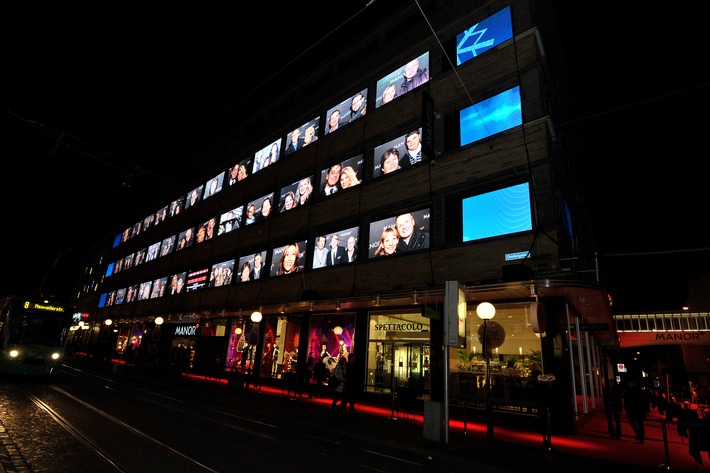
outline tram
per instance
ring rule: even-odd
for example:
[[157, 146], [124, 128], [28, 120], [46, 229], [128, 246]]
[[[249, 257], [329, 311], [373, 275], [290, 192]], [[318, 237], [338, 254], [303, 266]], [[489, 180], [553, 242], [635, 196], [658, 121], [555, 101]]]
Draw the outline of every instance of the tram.
[[51, 376], [56, 374], [63, 358], [74, 310], [74, 306], [39, 299], [10, 296], [2, 300], [2, 310], [0, 314], [0, 374], [28, 376]]

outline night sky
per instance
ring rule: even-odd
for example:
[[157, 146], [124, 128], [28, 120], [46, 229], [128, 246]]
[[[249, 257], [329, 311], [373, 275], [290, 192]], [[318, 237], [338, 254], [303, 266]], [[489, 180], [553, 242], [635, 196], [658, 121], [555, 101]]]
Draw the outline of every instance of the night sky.
[[[125, 207], [139, 214], [155, 210], [153, 195], [175, 196], [191, 185], [188, 170], [213, 139], [220, 119], [278, 88], [280, 77], [300, 74], [317, 53], [337, 45], [337, 35], [327, 36], [332, 30], [363, 27], [354, 16], [367, 2], [350, 2], [337, 10], [318, 8], [317, 1], [309, 11], [289, 12], [289, 23], [264, 11], [264, 45], [250, 39], [246, 48], [242, 39], [252, 36], [253, 17], [209, 6], [169, 10], [73, 11], [66, 7], [4, 12], [3, 42], [4, 93], [0, 101], [5, 169], [2, 178], [5, 205], [0, 293], [31, 292], [43, 287], [45, 293], [68, 294], [66, 271], [75, 274], [74, 260], [97, 238], [125, 226]], [[585, 145], [578, 158], [585, 175], [583, 186], [603, 270], [617, 311], [677, 310], [688, 298], [688, 279], [707, 273], [710, 251], [704, 228], [708, 205], [704, 172], [706, 120], [710, 82], [702, 72], [705, 49], [703, 16], [687, 7], [675, 13], [640, 4], [636, 7], [617, 2], [593, 2], [584, 6], [556, 0], [577, 109], [574, 119], [559, 125], [579, 135]], [[389, 9], [383, 0], [378, 0], [364, 13], [375, 16]]]

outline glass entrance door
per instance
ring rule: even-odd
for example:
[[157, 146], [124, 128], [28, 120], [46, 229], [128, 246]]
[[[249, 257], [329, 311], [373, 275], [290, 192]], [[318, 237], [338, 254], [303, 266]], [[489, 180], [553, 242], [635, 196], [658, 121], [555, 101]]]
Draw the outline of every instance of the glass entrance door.
[[369, 355], [374, 356], [375, 362], [368, 365], [375, 368], [368, 370], [368, 390], [385, 393], [391, 393], [401, 387], [410, 386], [422, 391], [427, 384], [429, 357], [429, 345], [422, 343], [386, 341], [382, 342], [372, 342]]

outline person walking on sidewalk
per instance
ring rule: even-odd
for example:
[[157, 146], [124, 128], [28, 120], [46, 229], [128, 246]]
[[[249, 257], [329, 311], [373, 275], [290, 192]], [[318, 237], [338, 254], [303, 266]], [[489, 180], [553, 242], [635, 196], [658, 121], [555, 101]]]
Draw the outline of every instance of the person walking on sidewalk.
[[621, 439], [621, 413], [623, 406], [623, 393], [621, 388], [617, 383], [615, 379], [611, 378], [608, 381], [604, 389], [603, 395], [604, 403], [604, 408], [607, 419], [609, 438], [616, 439]]
[[328, 382], [330, 387], [332, 398], [331, 408], [334, 416], [337, 416], [344, 413], [347, 401], [347, 357], [340, 357], [338, 362]]
[[627, 387], [624, 392], [623, 401], [627, 416], [630, 424], [635, 433], [636, 443], [643, 444], [645, 439], [645, 429], [644, 422], [646, 418], [646, 414], [650, 412], [650, 399], [647, 393], [636, 379], [630, 378], [627, 382]]

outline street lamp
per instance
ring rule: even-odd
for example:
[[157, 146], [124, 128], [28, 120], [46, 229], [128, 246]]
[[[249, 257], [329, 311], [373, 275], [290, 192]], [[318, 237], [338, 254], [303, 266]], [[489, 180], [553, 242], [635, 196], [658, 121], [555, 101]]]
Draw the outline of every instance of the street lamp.
[[[263, 309], [260, 305], [259, 310], [255, 311], [251, 314], [250, 319], [252, 321], [252, 325], [250, 329], [249, 338], [248, 342], [250, 351], [249, 356], [249, 372], [251, 376], [254, 372], [253, 365], [256, 360], [256, 357], [254, 353], [259, 342], [260, 334], [259, 323], [263, 320], [263, 315], [262, 313]], [[256, 380], [251, 381], [256, 385]], [[258, 377], [260, 370], [256, 372]]]
[[490, 360], [491, 352], [490, 341], [488, 333], [488, 321], [494, 317], [496, 312], [495, 307], [490, 303], [484, 302], [477, 305], [476, 312], [479, 318], [483, 320], [484, 324], [482, 340], [481, 340], [483, 352], [486, 360], [486, 412], [487, 438], [493, 441], [494, 434], [492, 414], [491, 391], [491, 381]]

